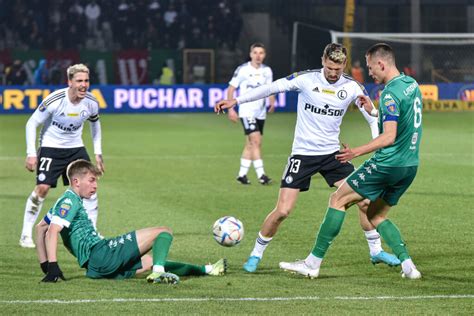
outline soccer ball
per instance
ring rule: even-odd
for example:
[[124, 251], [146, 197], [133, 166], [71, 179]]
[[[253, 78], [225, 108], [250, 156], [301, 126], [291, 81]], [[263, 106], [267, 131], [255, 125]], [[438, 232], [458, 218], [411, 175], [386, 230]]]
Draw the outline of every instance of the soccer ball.
[[217, 243], [223, 246], [227, 247], [231, 247], [236, 245], [241, 242], [244, 235], [244, 228], [242, 222], [236, 218], [232, 216], [226, 216], [219, 219], [214, 223], [213, 228], [213, 236]]

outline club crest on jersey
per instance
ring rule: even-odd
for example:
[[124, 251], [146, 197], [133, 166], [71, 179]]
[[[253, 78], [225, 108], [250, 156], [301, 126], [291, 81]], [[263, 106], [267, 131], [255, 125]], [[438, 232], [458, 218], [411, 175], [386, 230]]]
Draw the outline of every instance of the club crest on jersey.
[[44, 112], [46, 110], [46, 106], [42, 103], [39, 107], [38, 109], [40, 112]]
[[38, 176], [38, 180], [40, 181], [44, 181], [46, 179], [46, 175], [44, 173], [40, 173]]
[[86, 118], [87, 116], [87, 111], [84, 110], [80, 112], [80, 117], [82, 118]]
[[345, 90], [341, 90], [337, 92], [337, 94], [338, 98], [342, 100], [346, 99], [348, 94], [347, 93]]
[[69, 211], [69, 209], [63, 208], [61, 207], [59, 210], [59, 216], [62, 217], [66, 217]]

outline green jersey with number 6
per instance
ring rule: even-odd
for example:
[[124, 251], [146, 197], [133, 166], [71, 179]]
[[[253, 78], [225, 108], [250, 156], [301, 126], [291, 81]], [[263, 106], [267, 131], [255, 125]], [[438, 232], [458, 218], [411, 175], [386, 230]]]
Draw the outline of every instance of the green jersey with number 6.
[[372, 158], [378, 165], [392, 167], [406, 167], [419, 165], [419, 149], [422, 133], [422, 96], [417, 82], [411, 77], [407, 76], [402, 73], [388, 82], [385, 87], [380, 97], [379, 114], [379, 126], [380, 134], [383, 134], [383, 123], [389, 121], [397, 121], [397, 134], [394, 143], [391, 145], [377, 150]]

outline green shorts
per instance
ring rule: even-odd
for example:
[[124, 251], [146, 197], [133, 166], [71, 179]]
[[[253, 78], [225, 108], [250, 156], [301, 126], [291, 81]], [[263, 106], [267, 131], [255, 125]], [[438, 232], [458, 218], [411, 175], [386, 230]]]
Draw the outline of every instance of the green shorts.
[[118, 279], [123, 279], [133, 277], [138, 269], [142, 268], [141, 257], [136, 238], [136, 234], [134, 230], [132, 232], [112, 238], [103, 240], [98, 243], [92, 248], [89, 260], [87, 266], [86, 276], [95, 279], [101, 278]]
[[412, 183], [417, 173], [417, 166], [403, 167], [392, 167], [380, 166], [369, 159], [357, 169], [347, 178], [347, 182], [353, 190], [363, 197], [373, 201], [374, 201], [381, 197], [388, 205], [393, 206], [397, 204], [399, 199]]

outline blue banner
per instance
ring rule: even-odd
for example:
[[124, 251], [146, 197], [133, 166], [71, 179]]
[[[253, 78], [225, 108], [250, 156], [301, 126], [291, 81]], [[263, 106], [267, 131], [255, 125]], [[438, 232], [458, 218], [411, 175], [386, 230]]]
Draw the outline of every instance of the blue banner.
[[[142, 86], [92, 86], [90, 90], [99, 102], [101, 112], [116, 113], [131, 113], [196, 112], [212, 112], [215, 103], [225, 98], [227, 94], [227, 85], [185, 85], [163, 86], [146, 85]], [[54, 90], [62, 88], [64, 86], [0, 86], [0, 114], [31, 113], [36, 109], [44, 98]], [[454, 83], [452, 84], [420, 85], [425, 99], [438, 100], [453, 100], [474, 101], [474, 84]], [[276, 95], [276, 110], [286, 112], [296, 111], [297, 92], [290, 92]], [[372, 99], [377, 100], [383, 85], [367, 84], [366, 87]]]

